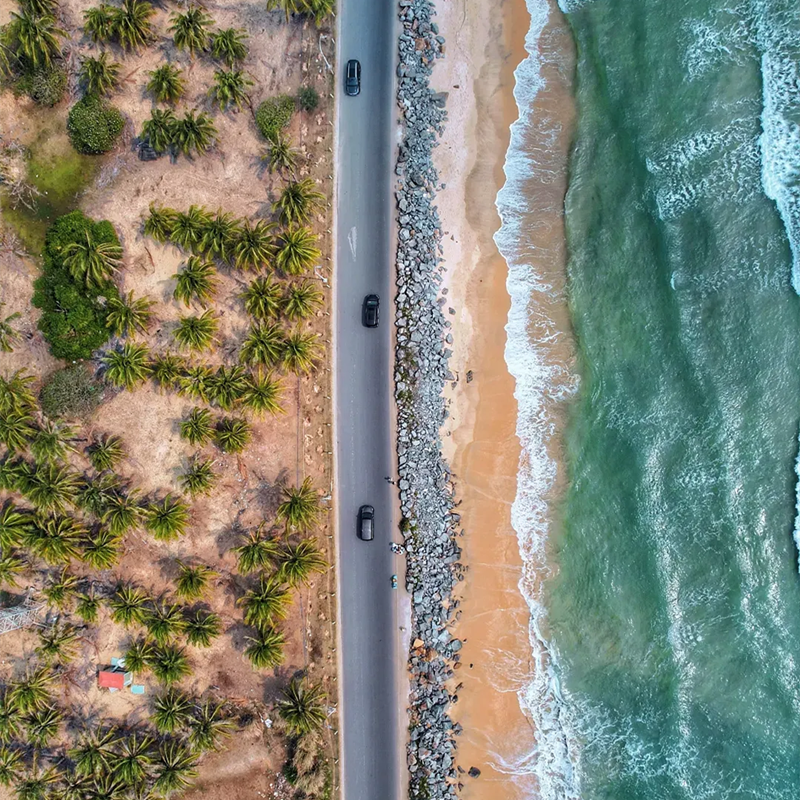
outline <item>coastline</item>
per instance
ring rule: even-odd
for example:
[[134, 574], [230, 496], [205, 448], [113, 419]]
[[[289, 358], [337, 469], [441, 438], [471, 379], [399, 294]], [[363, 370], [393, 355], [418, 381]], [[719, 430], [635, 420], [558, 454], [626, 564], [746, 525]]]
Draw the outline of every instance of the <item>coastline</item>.
[[[499, 17], [494, 3], [458, 1], [439, 8], [438, 21], [448, 47], [445, 59], [438, 63], [431, 82], [435, 90], [448, 92], [448, 124], [434, 159], [447, 187], [437, 196], [442, 222], [447, 295], [444, 307], [453, 323], [454, 338], [451, 368], [459, 380], [447, 388], [450, 417], [443, 429], [444, 453], [454, 472], [464, 535], [462, 545], [469, 570], [461, 586], [460, 619], [453, 633], [464, 642], [461, 667], [452, 681], [451, 692], [459, 697], [450, 714], [465, 730], [459, 740], [458, 763], [464, 771], [476, 766], [482, 773], [476, 781], [462, 774], [464, 798], [507, 800], [543, 795], [533, 755], [540, 750], [530, 709], [522, 710], [538, 660], [532, 647], [530, 592], [523, 595], [525, 580], [538, 584], [544, 575], [521, 560], [522, 542], [511, 527], [512, 506], [517, 498], [521, 448], [515, 390], [517, 384], [506, 361], [507, 331], [511, 301], [507, 287], [509, 269], [493, 238], [500, 227], [496, 196], [506, 182], [504, 168], [511, 139], [510, 128], [520, 115], [514, 95], [515, 71], [528, 55], [525, 43], [532, 19], [524, 0], [504, 0]], [[538, 41], [544, 85], [536, 94], [535, 109], [556, 124], [542, 140], [538, 160], [549, 172], [530, 210], [539, 214], [527, 255], [542, 278], [555, 288], [542, 308], [528, 309], [530, 338], [549, 333], [538, 324], [544, 317], [566, 335], [550, 355], [565, 374], [572, 359], [567, 311], [563, 296], [566, 257], [563, 222], [563, 201], [572, 117], [572, 40], [555, 2], [550, 2], [548, 22]], [[557, 433], [547, 436], [547, 454], [557, 465], [560, 442]], [[563, 469], [557, 469], [547, 499], [556, 498], [563, 483]], [[558, 418], [560, 398], [548, 409], [550, 423]]]

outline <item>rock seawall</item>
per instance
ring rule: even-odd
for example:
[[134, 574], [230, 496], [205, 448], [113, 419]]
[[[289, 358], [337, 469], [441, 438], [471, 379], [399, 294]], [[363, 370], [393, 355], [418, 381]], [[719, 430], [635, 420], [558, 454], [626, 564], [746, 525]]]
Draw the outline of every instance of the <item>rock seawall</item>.
[[448, 368], [450, 324], [443, 313], [444, 297], [438, 298], [444, 267], [441, 258], [441, 227], [435, 200], [440, 181], [431, 156], [446, 117], [444, 96], [432, 92], [429, 82], [435, 60], [443, 55], [444, 40], [433, 20], [435, 5], [428, 0], [399, 0], [400, 33], [397, 100], [404, 128], [396, 169], [396, 199], [398, 219], [395, 394], [398, 410], [398, 482], [403, 519], [401, 524], [407, 551], [407, 587], [412, 597], [412, 641], [409, 663], [411, 678], [408, 760], [411, 800], [445, 800], [457, 797], [458, 777], [454, 756], [459, 728], [447, 714], [453, 699], [445, 685], [459, 667], [461, 643], [448, 632], [458, 604], [451, 595], [461, 575], [460, 550], [456, 543], [458, 516], [453, 511], [453, 484], [441, 451], [440, 429], [447, 416], [443, 390], [446, 381], [454, 379]]

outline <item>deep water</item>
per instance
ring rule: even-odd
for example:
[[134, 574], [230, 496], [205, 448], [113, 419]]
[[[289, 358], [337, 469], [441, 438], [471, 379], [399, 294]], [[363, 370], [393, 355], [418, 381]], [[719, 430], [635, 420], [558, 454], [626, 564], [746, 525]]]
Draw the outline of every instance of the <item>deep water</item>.
[[569, 249], [569, 296], [582, 380], [566, 434], [570, 487], [562, 508], [563, 528], [553, 543], [558, 573], [546, 588], [550, 636], [577, 739], [577, 773], [581, 798], [623, 800], [800, 799], [800, 584], [795, 543], [795, 470], [800, 422], [800, 299], [792, 286], [800, 223], [800, 3], [711, 0], [596, 0], [565, 5], [578, 48], [576, 86], [578, 116], [566, 209]]

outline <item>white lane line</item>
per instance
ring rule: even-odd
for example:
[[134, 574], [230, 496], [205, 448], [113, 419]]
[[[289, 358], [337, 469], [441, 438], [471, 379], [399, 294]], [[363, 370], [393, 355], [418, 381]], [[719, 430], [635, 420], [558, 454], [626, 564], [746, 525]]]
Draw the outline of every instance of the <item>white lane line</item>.
[[348, 234], [347, 239], [352, 255], [354, 259], [356, 258], [357, 244], [357, 231], [355, 226], [353, 226]]

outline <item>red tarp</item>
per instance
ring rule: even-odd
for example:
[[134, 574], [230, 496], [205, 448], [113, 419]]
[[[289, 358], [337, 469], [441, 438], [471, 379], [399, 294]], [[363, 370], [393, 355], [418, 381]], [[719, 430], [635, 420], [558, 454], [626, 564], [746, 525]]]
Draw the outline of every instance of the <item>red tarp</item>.
[[100, 688], [107, 688], [122, 689], [124, 686], [124, 675], [122, 672], [100, 671], [98, 677], [98, 684]]

